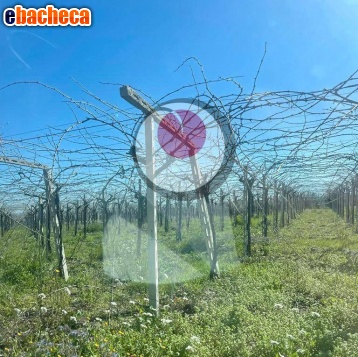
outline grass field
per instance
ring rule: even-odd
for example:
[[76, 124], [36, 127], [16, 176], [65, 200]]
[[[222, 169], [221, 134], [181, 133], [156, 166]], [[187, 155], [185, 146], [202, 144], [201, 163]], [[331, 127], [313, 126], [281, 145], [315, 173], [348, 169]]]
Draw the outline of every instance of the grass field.
[[[163, 283], [160, 288], [161, 304], [160, 317], [156, 320], [148, 306], [146, 285], [140, 282], [122, 282], [104, 274], [101, 226], [92, 226], [85, 242], [81, 237], [73, 237], [70, 231], [64, 239], [69, 267], [70, 279], [66, 282], [59, 277], [55, 258], [49, 263], [35, 240], [26, 230], [16, 229], [0, 240], [0, 356], [190, 356], [252, 356], [256, 357], [277, 356], [295, 357], [306, 356], [358, 356], [358, 235], [329, 209], [306, 211], [276, 236], [271, 238], [269, 244], [255, 244], [252, 257], [235, 261], [233, 251], [240, 249], [239, 238], [232, 239], [232, 229], [228, 220], [224, 232], [218, 232], [221, 254], [219, 259], [222, 270], [221, 279], [208, 280], [205, 261], [205, 248], [200, 241], [200, 223], [193, 221], [188, 232], [183, 231], [183, 241], [178, 245], [175, 241], [175, 230], [171, 230], [164, 238], [168, 249], [181, 254], [187, 263], [195, 267], [201, 274], [195, 279], [182, 282]], [[236, 227], [236, 235], [241, 229]]]

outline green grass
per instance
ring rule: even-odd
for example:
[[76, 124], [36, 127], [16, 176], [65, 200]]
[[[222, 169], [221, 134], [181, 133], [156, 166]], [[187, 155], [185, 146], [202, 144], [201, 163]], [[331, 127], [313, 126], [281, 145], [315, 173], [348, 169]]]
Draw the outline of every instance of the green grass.
[[[92, 226], [85, 241], [80, 233], [77, 238], [67, 233], [65, 240], [70, 279], [64, 283], [56, 269], [56, 258], [48, 261], [35, 240], [24, 230], [16, 229], [0, 240], [0, 355], [12, 356], [204, 356], [298, 357], [303, 356], [358, 356], [358, 235], [331, 211], [323, 210], [308, 210], [276, 235], [270, 232], [270, 244], [254, 244], [252, 257], [239, 260], [242, 250], [241, 238], [242, 228], [240, 224], [233, 230], [227, 218], [224, 232], [217, 231], [220, 254], [219, 258], [222, 274], [220, 279], [209, 281], [205, 253], [199, 222], [193, 219], [188, 230], [183, 229], [183, 240], [179, 244], [175, 240], [175, 230], [166, 233], [160, 228], [160, 238], [168, 251], [177, 254], [200, 273], [197, 279], [162, 284], [160, 288], [161, 305], [160, 318], [154, 319], [147, 304], [147, 286], [139, 282], [122, 283], [104, 274], [101, 225]], [[121, 234], [129, 239], [137, 239], [130, 227], [122, 226]], [[255, 218], [252, 225], [253, 235], [260, 235], [260, 218]], [[37, 295], [41, 293], [47, 295], [43, 300]], [[66, 286], [72, 292], [69, 296]]]

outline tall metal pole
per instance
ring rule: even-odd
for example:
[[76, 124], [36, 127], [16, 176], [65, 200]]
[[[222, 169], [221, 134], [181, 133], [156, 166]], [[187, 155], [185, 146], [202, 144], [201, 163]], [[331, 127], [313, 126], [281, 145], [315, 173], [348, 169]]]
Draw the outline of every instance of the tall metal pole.
[[[150, 183], [148, 178], [146, 193], [147, 205], [148, 239], [148, 270], [149, 292], [149, 305], [155, 310], [157, 317], [159, 314], [159, 289], [158, 258], [157, 235], [157, 215], [156, 194], [155, 187]], [[145, 136], [146, 158], [146, 173], [147, 177], [152, 177], [154, 182], [155, 172], [154, 137], [153, 135], [154, 127], [153, 119], [150, 115], [154, 110], [139, 96], [129, 87], [125, 86], [120, 88], [120, 93], [123, 98], [134, 106], [142, 111], [147, 118], [145, 122]]]
[[[151, 187], [148, 181], [146, 193], [147, 203], [148, 240], [148, 269], [149, 291], [149, 305], [155, 309], [157, 317], [159, 312], [159, 291], [158, 268], [158, 259], [157, 236], [157, 210], [155, 186]], [[153, 184], [155, 179], [155, 169], [154, 140], [153, 133], [154, 129], [153, 120], [149, 115], [145, 122], [145, 135], [146, 157], [146, 175], [153, 178]]]

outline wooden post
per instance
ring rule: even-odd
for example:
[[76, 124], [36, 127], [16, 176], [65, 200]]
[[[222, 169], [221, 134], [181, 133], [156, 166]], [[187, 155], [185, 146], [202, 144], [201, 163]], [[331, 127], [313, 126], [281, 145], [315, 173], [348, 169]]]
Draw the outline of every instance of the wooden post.
[[235, 225], [237, 222], [239, 210], [238, 209], [238, 200], [236, 195], [236, 191], [234, 189], [233, 194], [233, 221]]
[[278, 224], [279, 208], [278, 209], [279, 203], [279, 193], [278, 188], [277, 181], [275, 181], [274, 186], [274, 228], [277, 232], [278, 228]]
[[355, 178], [352, 178], [351, 183], [351, 224], [354, 225], [355, 221], [355, 199], [356, 193], [355, 182]]
[[118, 228], [118, 232], [117, 230], [119, 237], [121, 234], [121, 217], [123, 201], [120, 204], [120, 200], [118, 197], [117, 202], [116, 209], [116, 213]]
[[93, 217], [94, 221], [92, 222], [96, 223], [99, 222], [98, 204], [98, 202], [96, 202], [96, 205], [94, 201], [92, 207], [94, 214], [93, 212]]
[[292, 189], [291, 189], [288, 198], [289, 196], [289, 200], [290, 216], [290, 220], [293, 220], [294, 218], [294, 193]]
[[43, 248], [45, 247], [44, 234], [44, 230], [43, 226], [44, 222], [44, 215], [43, 208], [44, 208], [41, 197], [40, 199], [39, 197], [39, 212], [38, 219], [39, 219], [38, 223], [38, 227], [40, 239], [41, 247]]
[[290, 191], [288, 187], [287, 186], [286, 193], [286, 202], [287, 216], [286, 214], [287, 220], [286, 219], [287, 225], [290, 223], [290, 211], [291, 213], [290, 208]]
[[186, 228], [189, 229], [190, 223], [191, 209], [189, 197], [187, 194], [187, 199], [186, 216]]
[[252, 187], [254, 180], [248, 178], [248, 167], [244, 165], [244, 176], [240, 180], [244, 186], [243, 198], [244, 204], [244, 256], [251, 256], [251, 222], [252, 208], [251, 206], [253, 201], [252, 198]]
[[233, 220], [233, 207], [230, 192], [229, 194], [228, 207], [230, 222], [234, 221]]
[[207, 188], [199, 185], [202, 183], [202, 178], [199, 166], [198, 166], [195, 155], [190, 157], [190, 159], [193, 179], [196, 184], [198, 191], [198, 201], [200, 212], [201, 223], [203, 228], [206, 241], [207, 251], [209, 257], [210, 265], [210, 278], [215, 278], [220, 276], [218, 261], [217, 258], [217, 254], [216, 239], [214, 227], [214, 222], [210, 205], [209, 196]]
[[103, 234], [106, 235], [107, 233], [107, 227], [108, 215], [108, 211], [107, 202], [105, 198], [105, 190], [103, 187], [102, 192], [102, 200], [101, 198], [102, 204], [102, 218], [103, 230]]
[[170, 203], [169, 196], [167, 193], [166, 197], [165, 212], [165, 219], [164, 226], [165, 232], [168, 232], [169, 230], [169, 209]]
[[37, 208], [36, 206], [32, 208], [32, 231], [35, 238], [38, 242], [39, 236], [39, 232], [38, 227], [39, 229], [38, 222]]
[[87, 212], [88, 204], [86, 200], [86, 198], [84, 195], [83, 202], [83, 218], [82, 216], [83, 222], [83, 235], [84, 239], [86, 238], [87, 230]]
[[330, 193], [330, 197], [331, 205], [332, 210], [336, 213], [337, 212], [336, 201], [335, 191], [334, 191]]
[[176, 238], [179, 243], [182, 239], [182, 205], [183, 197], [181, 193], [178, 197], [178, 222]]
[[47, 201], [50, 208], [50, 214], [52, 226], [52, 229], [54, 233], [56, 247], [58, 258], [58, 266], [62, 276], [66, 281], [68, 279], [68, 275], [67, 264], [65, 256], [65, 252], [63, 243], [62, 238], [60, 222], [60, 212], [58, 192], [56, 190], [53, 184], [51, 171], [47, 169], [43, 170], [46, 187], [46, 191]]
[[346, 223], [350, 223], [350, 190], [348, 184], [347, 184], [345, 189], [346, 191]]
[[280, 226], [281, 228], [285, 226], [285, 187], [283, 183], [281, 186], [281, 198], [280, 215]]
[[224, 231], [224, 198], [223, 191], [224, 190], [220, 189], [220, 230], [223, 231]]
[[340, 188], [337, 188], [336, 193], [337, 209], [337, 214], [340, 215], [341, 215], [341, 203]]
[[129, 206], [128, 211], [129, 222], [132, 223], [133, 219], [133, 215], [132, 208], [133, 207]]
[[129, 219], [129, 211], [128, 206], [129, 206], [128, 202], [125, 202], [125, 210], [124, 214], [125, 218], [125, 225], [126, 227], [128, 223], [127, 223]]
[[[218, 261], [218, 253], [216, 237], [213, 212], [212, 207], [209, 203], [209, 193], [203, 189], [199, 193], [201, 209], [201, 216], [204, 224], [207, 219], [207, 223], [204, 226], [204, 230], [206, 235], [206, 239], [207, 249], [210, 261], [210, 266], [211, 266], [209, 275], [210, 279], [217, 278], [220, 276], [219, 266]], [[202, 192], [204, 196], [200, 197], [200, 195]], [[205, 214], [205, 208], [208, 211]], [[204, 207], [206, 202], [206, 208]]]
[[340, 190], [341, 202], [341, 217], [344, 218], [345, 204], [345, 195], [344, 188], [342, 185]]
[[160, 196], [159, 199], [158, 209], [159, 213], [159, 224], [162, 228], [163, 224], [163, 218], [162, 203], [162, 196]]
[[262, 206], [263, 211], [262, 226], [262, 232], [264, 237], [267, 238], [268, 228], [268, 189], [266, 185], [266, 175], [263, 175], [263, 189]]
[[141, 179], [139, 177], [138, 184], [138, 194], [137, 213], [137, 257], [138, 259], [141, 255], [141, 250], [142, 232], [143, 216], [142, 212], [143, 208], [141, 183]]
[[169, 223], [171, 223], [173, 219], [173, 210], [174, 212], [173, 207], [171, 201], [170, 200], [169, 205], [168, 209], [169, 207], [168, 213], [169, 211], [168, 215], [169, 219]]
[[79, 204], [77, 199], [75, 209], [75, 218], [74, 235], [76, 236], [78, 231], [78, 227], [79, 215]]
[[244, 255], [246, 256], [250, 256], [251, 254], [251, 238], [250, 225], [251, 209], [250, 204], [251, 206], [251, 201], [249, 197], [248, 188], [248, 186], [247, 167], [244, 167], [244, 189], [243, 193], [244, 203]]
[[5, 236], [4, 235], [4, 216], [2, 211], [0, 216], [1, 232], [1, 237]]
[[357, 190], [358, 186], [358, 174], [356, 174], [354, 179], [355, 193], [355, 198], [354, 202], [355, 208], [355, 230], [357, 234], [358, 232], [358, 194]]
[[67, 232], [69, 231], [70, 223], [70, 212], [69, 203], [67, 203], [66, 208], [66, 228]]
[[49, 200], [47, 197], [46, 212], [46, 255], [48, 259], [50, 255], [52, 253], [51, 240], [51, 220], [50, 207]]

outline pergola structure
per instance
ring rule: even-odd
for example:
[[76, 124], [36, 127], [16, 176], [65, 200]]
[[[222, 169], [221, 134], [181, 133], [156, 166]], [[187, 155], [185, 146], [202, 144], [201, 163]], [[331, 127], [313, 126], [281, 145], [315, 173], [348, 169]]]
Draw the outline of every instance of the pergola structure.
[[34, 162], [30, 162], [20, 159], [16, 159], [4, 156], [0, 156], [0, 163], [4, 163], [10, 165], [24, 166], [28, 167], [42, 170], [45, 184], [46, 194], [46, 198], [47, 204], [49, 208], [49, 215], [50, 225], [53, 231], [56, 248], [58, 259], [58, 266], [62, 276], [66, 281], [68, 278], [68, 272], [67, 265], [61, 231], [60, 226], [60, 216], [59, 205], [55, 203], [58, 202], [58, 193], [55, 187], [52, 175], [52, 169], [44, 165]]

